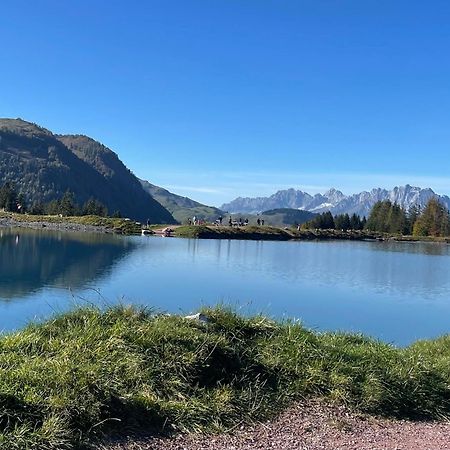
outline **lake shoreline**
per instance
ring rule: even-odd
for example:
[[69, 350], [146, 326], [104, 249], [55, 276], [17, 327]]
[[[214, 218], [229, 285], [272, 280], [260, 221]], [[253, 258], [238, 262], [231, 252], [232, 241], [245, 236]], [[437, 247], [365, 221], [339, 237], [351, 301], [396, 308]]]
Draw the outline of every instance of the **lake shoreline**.
[[116, 218], [109, 218], [97, 216], [82, 216], [64, 217], [56, 215], [50, 216], [38, 216], [23, 214], [0, 212], [0, 227], [7, 228], [15, 227], [20, 228], [29, 228], [37, 230], [43, 230], [41, 229], [56, 231], [79, 232], [110, 234], [133, 235], [141, 234], [141, 224], [128, 219]]
[[[167, 225], [153, 226], [148, 229], [140, 223], [128, 219], [108, 218], [96, 216], [77, 216], [71, 217], [49, 216], [37, 216], [0, 212], [0, 227], [24, 227], [38, 230], [43, 229], [58, 231], [129, 235], [162, 235], [181, 238], [270, 241], [319, 241], [334, 240], [357, 241], [384, 241], [407, 242], [411, 243], [424, 242], [450, 244], [450, 237], [424, 237], [400, 235], [364, 230], [350, 230], [346, 231], [317, 229], [313, 230], [298, 230], [291, 228], [285, 228], [269, 226], [256, 226], [252, 225], [240, 227], [219, 226], [211, 225]], [[166, 233], [166, 229], [172, 230]]]
[[174, 227], [172, 236], [176, 237], [206, 239], [229, 239], [252, 240], [291, 241], [310, 241], [317, 240], [321, 241], [330, 240], [361, 241], [376, 241], [415, 242], [421, 242], [450, 243], [450, 238], [423, 237], [396, 235], [366, 230], [350, 230], [346, 231], [330, 230], [298, 230], [267, 226], [256, 226], [236, 227], [200, 225], [196, 226], [191, 225]]
[[107, 234], [105, 233], [114, 233], [111, 229], [103, 226], [83, 225], [74, 223], [66, 222], [57, 223], [45, 221], [27, 222], [23, 222], [11, 219], [0, 218], [0, 228], [27, 228], [37, 230], [46, 230], [57, 231], [76, 232], [99, 233]]

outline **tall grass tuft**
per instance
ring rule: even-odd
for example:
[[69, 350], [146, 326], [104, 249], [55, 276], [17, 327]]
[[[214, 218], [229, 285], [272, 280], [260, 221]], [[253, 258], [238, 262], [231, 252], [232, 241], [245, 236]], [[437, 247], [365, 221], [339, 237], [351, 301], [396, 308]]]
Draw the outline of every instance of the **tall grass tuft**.
[[245, 318], [226, 308], [206, 308], [201, 312], [209, 319], [205, 322], [175, 316], [159, 315], [143, 309], [121, 306], [103, 311], [94, 308], [77, 310], [54, 318], [43, 324], [31, 324], [23, 330], [0, 337], [0, 449], [66, 449], [87, 448], [113, 430], [144, 429], [159, 432], [190, 431], [221, 431], [242, 423], [270, 416], [291, 400], [311, 396], [321, 396], [332, 402], [344, 403], [370, 413], [413, 418], [441, 418], [450, 416], [450, 336], [417, 343], [403, 350], [359, 335], [324, 333], [314, 333], [293, 322], [276, 323], [262, 316]]

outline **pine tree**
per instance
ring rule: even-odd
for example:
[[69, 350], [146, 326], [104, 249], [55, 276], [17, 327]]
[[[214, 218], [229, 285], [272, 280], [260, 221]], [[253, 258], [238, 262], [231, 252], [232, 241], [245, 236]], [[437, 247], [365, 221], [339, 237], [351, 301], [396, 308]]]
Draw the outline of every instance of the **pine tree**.
[[37, 202], [33, 204], [30, 209], [30, 214], [35, 215], [41, 215], [45, 214], [45, 206], [43, 203]]
[[389, 200], [377, 202], [372, 209], [367, 220], [366, 228], [370, 230], [389, 233], [400, 234], [407, 232], [407, 219], [405, 210], [395, 203], [393, 204]]
[[27, 208], [24, 194], [20, 193], [17, 198], [17, 208], [18, 212], [23, 213], [27, 212]]
[[82, 210], [82, 214], [85, 215], [89, 215], [106, 216], [107, 214], [107, 209], [102, 203], [97, 200], [93, 198], [90, 198], [83, 206]]
[[362, 228], [362, 222], [360, 216], [355, 213], [354, 212], [350, 218], [350, 229], [355, 230], [361, 230]]
[[432, 236], [436, 237], [443, 236], [448, 236], [450, 233], [450, 222], [449, 213], [445, 206], [440, 203], [438, 199], [434, 198], [431, 198], [425, 207], [422, 213], [415, 222], [413, 229], [413, 235], [418, 236]]
[[326, 211], [328, 212], [323, 213], [323, 216], [322, 229], [335, 229], [335, 225], [332, 213], [330, 211]]
[[14, 185], [8, 182], [0, 188], [0, 208], [4, 208], [6, 211], [17, 212], [17, 194], [15, 190]]
[[63, 196], [60, 202], [59, 211], [59, 213], [63, 215], [64, 216], [71, 216], [75, 215], [76, 211], [76, 207], [74, 194], [70, 191], [66, 191], [66, 192]]
[[421, 213], [421, 210], [420, 205], [415, 204], [410, 207], [407, 214], [407, 233], [412, 235], [413, 231], [414, 225]]
[[339, 214], [341, 215], [337, 215], [334, 217], [335, 229], [338, 230], [346, 231], [351, 228], [351, 226], [350, 219], [348, 214]]

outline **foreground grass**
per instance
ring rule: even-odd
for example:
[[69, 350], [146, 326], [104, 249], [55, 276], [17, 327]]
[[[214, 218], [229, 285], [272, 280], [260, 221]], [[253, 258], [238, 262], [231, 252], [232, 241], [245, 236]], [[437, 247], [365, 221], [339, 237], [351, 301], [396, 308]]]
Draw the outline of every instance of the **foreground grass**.
[[292, 399], [318, 395], [335, 402], [348, 404], [368, 413], [411, 418], [440, 418], [450, 416], [450, 336], [431, 341], [419, 342], [403, 350], [356, 335], [312, 333], [297, 323], [275, 323], [263, 317], [243, 318], [228, 310], [221, 308], [203, 310], [207, 323], [175, 316], [156, 315], [136, 308], [118, 307], [102, 312], [95, 309], [78, 310], [0, 338], [0, 449], [62, 449], [85, 448], [112, 430], [128, 428], [173, 431], [219, 431], [241, 423], [270, 416]]

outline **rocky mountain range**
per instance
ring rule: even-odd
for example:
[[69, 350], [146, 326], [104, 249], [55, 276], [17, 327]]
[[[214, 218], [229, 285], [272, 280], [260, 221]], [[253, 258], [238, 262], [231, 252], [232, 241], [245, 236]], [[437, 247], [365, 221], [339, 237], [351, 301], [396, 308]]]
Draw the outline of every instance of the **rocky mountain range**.
[[222, 205], [221, 209], [233, 213], [246, 213], [251, 214], [260, 213], [266, 210], [281, 208], [289, 208], [303, 210], [318, 213], [330, 211], [334, 214], [346, 213], [351, 214], [355, 213], [361, 216], [367, 216], [374, 205], [377, 201], [388, 200], [399, 205], [407, 210], [414, 205], [424, 206], [430, 198], [436, 197], [450, 210], [450, 198], [445, 195], [439, 195], [429, 188], [423, 188], [406, 185], [389, 190], [378, 188], [347, 196], [337, 189], [331, 189], [323, 194], [312, 195], [303, 191], [293, 189], [281, 190], [268, 197], [244, 198], [240, 197], [228, 203]]
[[431, 188], [424, 189], [407, 185], [388, 190], [379, 188], [347, 196], [337, 189], [331, 189], [323, 194], [312, 194], [294, 189], [281, 190], [269, 197], [247, 198], [238, 198], [218, 209], [172, 193], [147, 181], [139, 180], [120, 160], [115, 152], [91, 138], [83, 135], [59, 135], [37, 125], [20, 119], [0, 119], [0, 185], [6, 182], [13, 183], [18, 192], [24, 194], [28, 204], [50, 201], [61, 198], [68, 189], [74, 193], [76, 201], [81, 204], [93, 197], [106, 205], [110, 213], [120, 211], [123, 216], [143, 221], [149, 220], [153, 223], [167, 223], [184, 222], [195, 215], [211, 222], [226, 212], [241, 214], [259, 214], [271, 210], [278, 210], [270, 218], [284, 224], [287, 217], [291, 218], [292, 212], [286, 216], [286, 210], [291, 209], [314, 213], [319, 213], [330, 210], [334, 214], [346, 213], [367, 216], [375, 203], [380, 200], [390, 200], [407, 209], [414, 205], [424, 206], [430, 198], [437, 197], [446, 207], [450, 209], [450, 197], [437, 195]]

